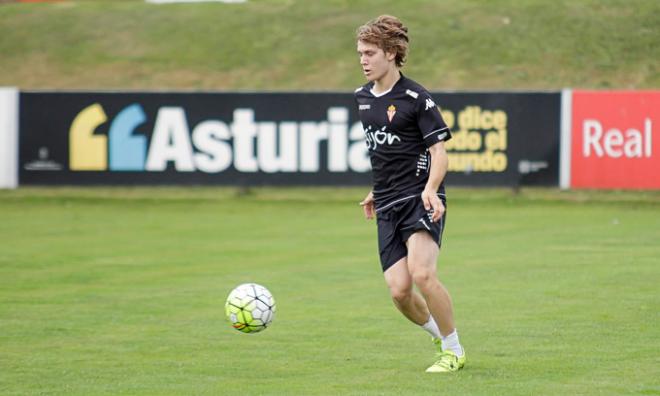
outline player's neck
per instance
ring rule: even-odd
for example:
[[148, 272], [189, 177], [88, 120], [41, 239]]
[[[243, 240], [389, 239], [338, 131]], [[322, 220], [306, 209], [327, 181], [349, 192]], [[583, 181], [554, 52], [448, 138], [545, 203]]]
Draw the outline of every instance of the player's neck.
[[389, 91], [397, 82], [401, 77], [400, 72], [398, 68], [392, 68], [381, 78], [374, 81], [374, 85], [371, 91], [376, 94], [380, 94]]

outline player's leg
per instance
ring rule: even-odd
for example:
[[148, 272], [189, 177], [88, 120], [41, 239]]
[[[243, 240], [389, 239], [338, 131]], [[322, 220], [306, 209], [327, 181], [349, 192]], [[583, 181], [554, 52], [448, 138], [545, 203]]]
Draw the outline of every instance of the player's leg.
[[414, 323], [419, 325], [434, 337], [440, 337], [440, 331], [435, 321], [431, 315], [425, 302], [421, 295], [413, 290], [412, 278], [408, 270], [406, 257], [407, 249], [401, 234], [397, 231], [397, 224], [400, 220], [396, 213], [385, 213], [377, 218], [379, 251], [381, 264], [386, 282], [395, 305], [404, 316]]
[[426, 303], [419, 293], [413, 291], [413, 282], [407, 266], [407, 259], [404, 257], [388, 268], [384, 273], [385, 280], [389, 289], [394, 304], [402, 314], [412, 322], [422, 326], [428, 322], [430, 313]]
[[408, 269], [414, 283], [420, 291], [432, 315], [438, 324], [440, 331], [443, 336], [447, 336], [455, 330], [451, 297], [446, 289], [437, 278], [436, 267], [436, 263], [439, 251], [438, 245], [428, 232], [419, 231], [411, 235], [407, 241], [408, 249]]
[[452, 303], [451, 298], [447, 290], [437, 278], [436, 269], [436, 262], [439, 252], [439, 248], [437, 243], [430, 234], [424, 231], [413, 233], [407, 240], [408, 250], [408, 267], [414, 283], [419, 289], [432, 315], [436, 319], [442, 334], [442, 352], [436, 362], [428, 368], [426, 372], [448, 372], [457, 371], [465, 365], [465, 356], [463, 348], [460, 344], [454, 324]]

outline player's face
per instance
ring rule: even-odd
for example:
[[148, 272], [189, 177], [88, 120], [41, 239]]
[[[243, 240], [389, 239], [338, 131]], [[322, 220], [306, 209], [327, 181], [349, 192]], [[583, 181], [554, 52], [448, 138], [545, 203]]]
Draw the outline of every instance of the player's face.
[[385, 52], [375, 44], [368, 43], [361, 41], [357, 41], [357, 51], [359, 55], [361, 67], [366, 78], [370, 81], [377, 81], [384, 77], [393, 66], [394, 68], [394, 61], [395, 55]]

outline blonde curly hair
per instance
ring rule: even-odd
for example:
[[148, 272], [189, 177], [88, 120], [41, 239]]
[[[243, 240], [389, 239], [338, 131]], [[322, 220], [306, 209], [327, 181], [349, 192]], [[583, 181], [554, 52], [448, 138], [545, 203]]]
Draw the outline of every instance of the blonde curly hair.
[[395, 62], [397, 67], [402, 67], [406, 60], [409, 40], [408, 35], [408, 30], [398, 18], [390, 15], [382, 15], [377, 18], [368, 22], [357, 29], [357, 40], [367, 43], [376, 45], [385, 52], [395, 54]]

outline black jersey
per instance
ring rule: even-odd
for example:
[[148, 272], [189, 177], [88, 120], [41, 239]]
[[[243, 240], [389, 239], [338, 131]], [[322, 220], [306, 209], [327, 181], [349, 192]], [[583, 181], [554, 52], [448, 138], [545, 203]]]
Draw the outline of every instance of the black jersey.
[[[366, 136], [366, 142], [372, 166], [373, 190], [376, 212], [384, 211], [396, 204], [420, 195], [428, 181], [431, 159], [428, 148], [440, 141], [445, 141], [451, 138], [451, 134], [430, 94], [419, 84], [401, 74], [400, 78], [390, 90], [378, 95], [372, 94], [373, 81], [354, 91], [358, 107], [358, 111]], [[444, 182], [437, 191], [444, 195]]]

